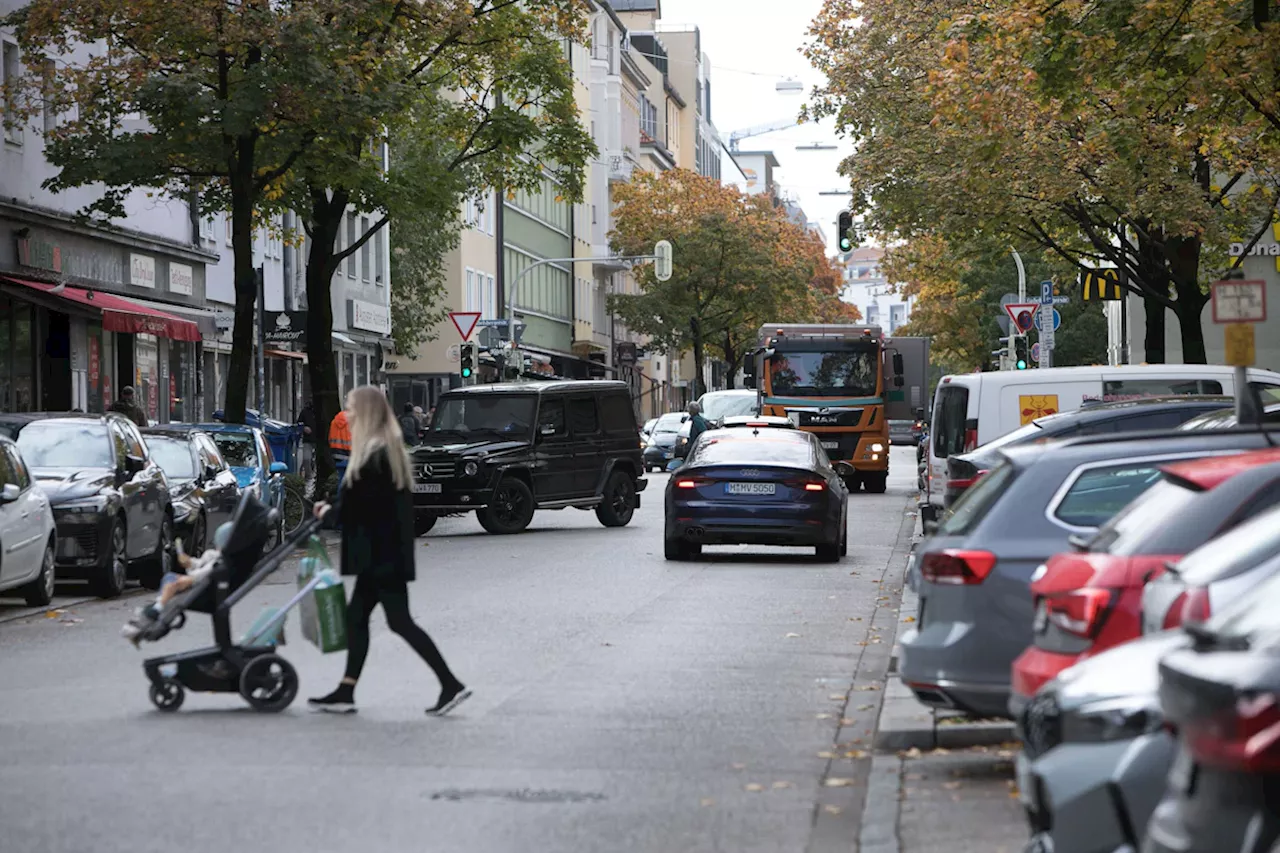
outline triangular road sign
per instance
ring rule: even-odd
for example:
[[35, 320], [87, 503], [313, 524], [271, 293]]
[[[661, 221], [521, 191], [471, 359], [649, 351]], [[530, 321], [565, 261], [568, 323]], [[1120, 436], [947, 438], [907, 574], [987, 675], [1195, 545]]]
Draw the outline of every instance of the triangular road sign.
[[448, 316], [457, 330], [464, 342], [469, 340], [476, 326], [482, 315], [481, 312], [450, 312]]
[[1040, 308], [1039, 303], [1014, 303], [1002, 306], [1011, 320], [1011, 331], [1016, 334], [1023, 334], [1033, 327], [1035, 314]]

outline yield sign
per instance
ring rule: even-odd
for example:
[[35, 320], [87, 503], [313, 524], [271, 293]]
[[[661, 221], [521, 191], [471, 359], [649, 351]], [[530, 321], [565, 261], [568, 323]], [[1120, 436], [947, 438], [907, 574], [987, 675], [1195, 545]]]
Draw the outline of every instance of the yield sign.
[[1012, 321], [1013, 327], [1019, 334], [1025, 333], [1033, 327], [1035, 314], [1040, 308], [1040, 303], [1015, 303], [1002, 306]]
[[457, 330], [464, 342], [469, 340], [476, 326], [482, 315], [481, 312], [450, 312], [448, 316]]

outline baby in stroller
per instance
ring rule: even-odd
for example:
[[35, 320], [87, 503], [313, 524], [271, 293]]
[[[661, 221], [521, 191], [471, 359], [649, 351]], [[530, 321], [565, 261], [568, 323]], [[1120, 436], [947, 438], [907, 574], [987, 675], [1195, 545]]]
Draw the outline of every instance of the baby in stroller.
[[168, 573], [163, 577], [159, 596], [154, 602], [136, 611], [134, 618], [122, 628], [122, 635], [137, 645], [144, 630], [159, 619], [165, 605], [178, 595], [189, 590], [213, 571], [229, 538], [232, 528], [232, 522], [226, 522], [218, 527], [214, 534], [214, 546], [195, 559], [183, 552], [181, 539], [176, 542], [177, 561], [186, 574]]

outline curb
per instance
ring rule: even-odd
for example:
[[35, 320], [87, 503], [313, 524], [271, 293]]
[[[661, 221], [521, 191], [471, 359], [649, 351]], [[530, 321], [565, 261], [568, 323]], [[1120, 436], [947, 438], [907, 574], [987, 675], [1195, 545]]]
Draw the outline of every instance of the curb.
[[899, 790], [901, 783], [902, 761], [897, 756], [877, 755], [873, 757], [867, 785], [867, 795], [858, 840], [858, 853], [900, 853], [901, 848], [897, 830], [901, 802]]

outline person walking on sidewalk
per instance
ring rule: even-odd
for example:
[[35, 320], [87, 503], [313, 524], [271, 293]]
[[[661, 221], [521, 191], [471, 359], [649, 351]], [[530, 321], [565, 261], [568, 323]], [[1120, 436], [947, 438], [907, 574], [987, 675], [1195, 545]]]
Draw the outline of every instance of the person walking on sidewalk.
[[119, 398], [111, 405], [110, 410], [125, 415], [138, 426], [142, 428], [148, 427], [148, 420], [144, 411], [135, 398], [135, 389], [131, 386], [124, 386], [121, 390]]
[[352, 446], [352, 436], [346, 411], [339, 411], [330, 424], [328, 435], [328, 440], [338, 479], [338, 485], [337, 492], [341, 490], [347, 468]]
[[309, 494], [313, 488], [313, 482], [315, 474], [315, 451], [317, 419], [313, 401], [308, 399], [305, 403], [295, 422], [302, 427], [301, 450], [301, 472]]
[[341, 573], [357, 577], [346, 613], [348, 652], [345, 674], [337, 688], [328, 695], [307, 700], [315, 710], [348, 714], [355, 711], [354, 691], [367, 656], [370, 638], [369, 621], [375, 606], [382, 604], [389, 628], [404, 639], [433, 670], [442, 688], [437, 702], [426, 713], [443, 716], [472, 695], [452, 672], [429, 635], [415, 623], [410, 613], [407, 583], [415, 579], [414, 540], [410, 466], [400, 427], [383, 393], [371, 385], [354, 389], [348, 396], [347, 409], [352, 435], [351, 456], [342, 487], [333, 505], [318, 503], [314, 510], [316, 517], [336, 519], [342, 526]]

